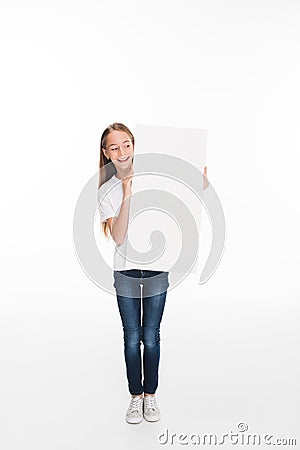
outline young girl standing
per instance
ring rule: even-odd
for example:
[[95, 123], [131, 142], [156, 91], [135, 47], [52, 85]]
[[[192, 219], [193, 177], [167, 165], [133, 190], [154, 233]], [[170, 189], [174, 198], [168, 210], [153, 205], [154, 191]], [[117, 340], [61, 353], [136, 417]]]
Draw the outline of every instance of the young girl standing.
[[[160, 327], [166, 300], [167, 289], [169, 285], [168, 272], [145, 270], [141, 267], [125, 271], [125, 260], [122, 254], [122, 250], [126, 244], [132, 186], [134, 143], [134, 137], [128, 127], [121, 123], [114, 123], [105, 129], [101, 137], [99, 170], [105, 168], [100, 172], [98, 189], [100, 218], [103, 231], [106, 237], [112, 237], [116, 245], [114, 259], [114, 285], [116, 292], [117, 302], [123, 328], [124, 352], [128, 385], [131, 398], [126, 414], [126, 422], [131, 423], [140, 423], [144, 418], [148, 421], [153, 422], [160, 420], [160, 411], [155, 397], [155, 393], [158, 386], [158, 373], [160, 354]], [[143, 341], [143, 357], [142, 359], [140, 346]], [[160, 293], [155, 294], [155, 290]]]

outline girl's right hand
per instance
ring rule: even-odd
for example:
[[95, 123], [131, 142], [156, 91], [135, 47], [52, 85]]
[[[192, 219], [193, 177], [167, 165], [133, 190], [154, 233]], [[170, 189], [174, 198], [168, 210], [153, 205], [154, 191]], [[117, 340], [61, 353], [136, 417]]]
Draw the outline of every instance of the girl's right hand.
[[125, 198], [126, 197], [131, 196], [132, 192], [132, 175], [130, 175], [125, 178], [122, 179], [123, 193]]

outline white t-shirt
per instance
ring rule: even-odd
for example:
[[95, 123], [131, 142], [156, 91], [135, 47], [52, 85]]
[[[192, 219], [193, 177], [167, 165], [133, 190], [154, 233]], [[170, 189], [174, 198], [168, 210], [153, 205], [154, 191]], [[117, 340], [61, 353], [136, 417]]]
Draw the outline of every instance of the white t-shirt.
[[[107, 219], [111, 217], [118, 217], [123, 199], [123, 193], [122, 180], [118, 179], [114, 174], [110, 179], [105, 182], [98, 190], [98, 202], [100, 217], [100, 222], [107, 222]], [[122, 270], [126, 270], [126, 260], [122, 254], [126, 254], [127, 235], [122, 245], [115, 245], [114, 262], [114, 270], [118, 271]]]

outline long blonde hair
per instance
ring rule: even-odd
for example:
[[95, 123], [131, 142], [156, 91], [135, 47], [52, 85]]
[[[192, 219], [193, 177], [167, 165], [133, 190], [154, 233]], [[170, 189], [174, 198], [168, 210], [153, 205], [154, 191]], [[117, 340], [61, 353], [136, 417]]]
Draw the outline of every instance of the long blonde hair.
[[[114, 175], [116, 174], [116, 170], [114, 164], [109, 164], [110, 160], [106, 158], [102, 148], [106, 148], [107, 142], [107, 138], [110, 133], [115, 130], [122, 131], [126, 132], [130, 138], [134, 147], [135, 140], [133, 135], [129, 128], [125, 125], [121, 123], [116, 122], [107, 127], [103, 132], [100, 141], [100, 150], [99, 171], [99, 177], [98, 188], [107, 181]], [[107, 222], [102, 222], [101, 224], [104, 235], [109, 239], [110, 232], [109, 227]], [[104, 166], [104, 170], [100, 170]]]

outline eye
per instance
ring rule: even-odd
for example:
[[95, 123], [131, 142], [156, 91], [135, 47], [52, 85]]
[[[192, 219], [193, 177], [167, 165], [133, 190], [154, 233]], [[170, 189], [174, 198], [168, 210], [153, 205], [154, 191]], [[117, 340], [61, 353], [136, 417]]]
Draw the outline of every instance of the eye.
[[116, 146], [115, 148], [111, 148], [112, 151], [114, 151], [118, 149]]

